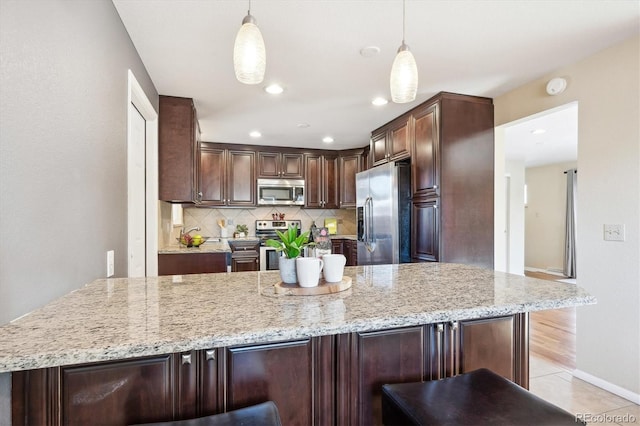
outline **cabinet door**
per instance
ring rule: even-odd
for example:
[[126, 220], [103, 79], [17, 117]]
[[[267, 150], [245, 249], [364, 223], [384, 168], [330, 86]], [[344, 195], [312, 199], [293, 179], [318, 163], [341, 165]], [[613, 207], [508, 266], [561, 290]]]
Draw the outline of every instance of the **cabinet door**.
[[383, 164], [387, 162], [387, 137], [388, 135], [387, 128], [384, 128], [373, 134], [371, 138], [370, 149], [370, 157], [372, 162], [371, 167], [374, 167], [378, 165]]
[[344, 253], [347, 258], [346, 266], [357, 266], [357, 241], [353, 240], [346, 240], [345, 246]]
[[332, 248], [332, 250], [331, 248], [333, 254], [344, 254], [344, 239], [333, 239], [331, 240]]
[[356, 207], [356, 173], [360, 172], [361, 156], [356, 154], [352, 155], [340, 157], [340, 189], [339, 193], [340, 197], [339, 206], [341, 208], [352, 207]]
[[333, 383], [332, 362], [333, 345], [331, 335], [327, 337], [227, 349], [226, 387], [226, 408], [230, 410], [271, 400], [277, 405], [283, 425], [294, 425], [331, 424], [333, 420], [333, 401], [331, 387]]
[[220, 386], [221, 381], [220, 378], [221, 375], [219, 367], [222, 363], [219, 360], [219, 354], [224, 354], [224, 349], [207, 349], [198, 351], [199, 364], [201, 367], [200, 380], [200, 393], [199, 397], [200, 405], [200, 416], [204, 416], [216, 414], [222, 412], [222, 408], [224, 404], [222, 397], [223, 392]]
[[323, 200], [322, 183], [322, 156], [314, 154], [307, 154], [305, 157], [305, 207], [314, 208], [321, 208]]
[[227, 205], [232, 206], [244, 206], [251, 207], [256, 206], [256, 191], [255, 160], [256, 156], [254, 151], [244, 151], [228, 150], [227, 173], [228, 180], [227, 191]]
[[304, 157], [302, 153], [282, 153], [282, 161], [281, 174], [282, 178], [291, 179], [304, 179]]
[[280, 177], [281, 173], [281, 154], [276, 152], [258, 152], [258, 178], [276, 178]]
[[426, 348], [425, 327], [420, 326], [406, 328], [372, 332], [356, 333], [355, 355], [353, 354], [353, 368], [358, 373], [351, 376], [352, 384], [338, 384], [346, 387], [353, 386], [350, 392], [355, 392], [350, 399], [356, 401], [349, 424], [369, 425], [381, 424], [381, 388], [383, 384], [420, 381], [425, 378], [428, 362]]
[[232, 272], [257, 271], [259, 270], [259, 258], [256, 256], [243, 256], [239, 257], [232, 257], [231, 264]]
[[[95, 365], [61, 368], [61, 419], [63, 425], [83, 425], [94, 424], [101, 419], [108, 419], [109, 424], [127, 424], [166, 421], [174, 418], [174, 404], [175, 392], [172, 371], [173, 355], [165, 355], [149, 358], [102, 363]], [[192, 366], [195, 374], [195, 362]]]
[[338, 156], [324, 155], [323, 158], [323, 174], [322, 178], [323, 190], [323, 199], [322, 208], [330, 209], [334, 209], [338, 208], [339, 196], [339, 178]]
[[436, 196], [439, 192], [439, 163], [438, 158], [439, 154], [438, 105], [434, 104], [420, 109], [414, 113], [414, 140], [412, 150], [412, 188], [414, 196]]
[[225, 205], [226, 193], [226, 158], [224, 149], [212, 148], [202, 143], [199, 155], [200, 159], [199, 170], [199, 191], [198, 198], [199, 202], [205, 205], [217, 206], [221, 206]]
[[164, 201], [181, 202], [194, 202], [195, 192], [197, 160], [196, 155], [198, 149], [197, 142], [197, 122], [192, 99], [167, 96], [159, 96], [158, 152], [159, 199]]
[[439, 261], [439, 211], [437, 203], [438, 199], [414, 199], [412, 205], [412, 225], [411, 256], [413, 260], [420, 261]]
[[[226, 253], [178, 253], [174, 254], [158, 254], [158, 275], [179, 275], [190, 274], [209, 273], [226, 272]], [[197, 247], [191, 250], [198, 250]]]
[[404, 159], [410, 157], [410, 124], [411, 122], [410, 117], [406, 116], [398, 119], [393, 122], [389, 130], [388, 150], [388, 161], [394, 161]]

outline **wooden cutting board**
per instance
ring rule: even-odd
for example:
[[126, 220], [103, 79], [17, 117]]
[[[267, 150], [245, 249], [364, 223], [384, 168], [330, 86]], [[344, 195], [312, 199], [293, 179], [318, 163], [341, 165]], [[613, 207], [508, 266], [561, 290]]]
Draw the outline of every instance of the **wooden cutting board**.
[[274, 290], [276, 294], [291, 295], [303, 296], [328, 294], [337, 293], [351, 288], [352, 284], [352, 278], [344, 275], [342, 281], [334, 283], [326, 283], [322, 277], [317, 287], [301, 287], [297, 284], [291, 284], [280, 282], [274, 285]]

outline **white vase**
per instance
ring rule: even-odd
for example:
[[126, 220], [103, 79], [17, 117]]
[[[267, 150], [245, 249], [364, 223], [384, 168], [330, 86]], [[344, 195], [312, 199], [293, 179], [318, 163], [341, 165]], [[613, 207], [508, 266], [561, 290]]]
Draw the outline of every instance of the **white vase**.
[[279, 269], [282, 282], [289, 284], [293, 284], [297, 283], [296, 259], [291, 259], [284, 257], [279, 257]]

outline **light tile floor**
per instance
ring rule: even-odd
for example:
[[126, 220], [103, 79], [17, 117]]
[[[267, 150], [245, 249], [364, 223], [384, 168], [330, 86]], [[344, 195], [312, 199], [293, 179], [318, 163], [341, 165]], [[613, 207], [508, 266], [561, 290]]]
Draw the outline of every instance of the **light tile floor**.
[[598, 425], [640, 425], [640, 406], [620, 397], [572, 376], [570, 371], [543, 358], [530, 354], [530, 391], [536, 395], [570, 412], [579, 416], [589, 424]]

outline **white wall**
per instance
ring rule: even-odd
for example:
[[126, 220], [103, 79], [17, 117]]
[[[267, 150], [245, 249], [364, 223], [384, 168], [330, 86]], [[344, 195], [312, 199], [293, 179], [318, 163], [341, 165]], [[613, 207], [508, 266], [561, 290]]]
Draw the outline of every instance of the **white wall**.
[[[569, 65], [494, 99], [496, 126], [575, 101], [579, 104], [578, 121], [579, 145], [578, 153], [579, 183], [578, 187], [577, 268], [579, 272], [578, 283], [598, 299], [597, 305], [577, 308], [577, 367], [579, 376], [611, 385], [612, 389], [640, 401], [640, 216], [640, 96], [640, 37], [636, 36], [574, 64]], [[605, 223], [626, 224], [626, 242], [603, 241], [603, 227]], [[546, 82], [557, 75], [568, 79], [567, 91], [557, 96], [548, 96], [545, 91]]]
[[[525, 210], [525, 266], [555, 272], [562, 272], [564, 259], [566, 204], [566, 188], [567, 176], [564, 171], [577, 167], [577, 162], [562, 162], [543, 166], [527, 168], [525, 172], [525, 179], [528, 190], [528, 205]], [[578, 172], [578, 183], [581, 176]], [[577, 212], [579, 218], [580, 212]]]
[[508, 219], [509, 223], [509, 257], [508, 272], [513, 274], [524, 275], [525, 229], [524, 194], [525, 169], [523, 160], [511, 160], [505, 162], [505, 173], [510, 178]]
[[18, 1], [2, 0], [0, 19], [1, 66], [0, 145], [0, 325], [106, 274], [106, 251], [115, 250], [116, 276], [126, 276], [127, 270], [127, 137], [127, 72], [130, 68], [157, 110], [158, 95], [111, 1], [105, 0], [72, 0]]
[[494, 269], [498, 271], [508, 272], [507, 249], [507, 228], [505, 182], [505, 130], [503, 126], [499, 126], [495, 128], [494, 139]]

